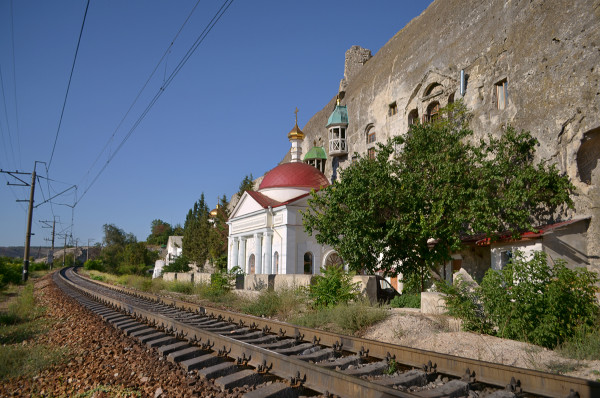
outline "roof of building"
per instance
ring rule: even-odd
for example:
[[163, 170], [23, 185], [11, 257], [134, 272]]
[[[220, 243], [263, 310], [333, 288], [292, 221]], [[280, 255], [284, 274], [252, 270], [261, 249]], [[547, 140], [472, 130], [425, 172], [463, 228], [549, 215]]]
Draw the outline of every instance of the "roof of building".
[[[547, 224], [535, 227], [533, 231], [526, 231], [521, 233], [519, 239], [515, 240], [509, 232], [505, 232], [500, 235], [497, 241], [498, 242], [519, 241], [538, 238], [555, 231], [563, 227], [582, 221], [590, 219], [589, 215], [588, 217], [577, 218], [551, 224]], [[479, 246], [486, 246], [492, 243], [492, 240], [484, 234], [476, 234], [478, 235], [468, 236], [461, 239], [463, 243], [474, 243]]]
[[287, 205], [309, 195], [311, 193], [305, 193], [298, 196], [292, 198], [283, 202], [278, 201], [267, 196], [259, 192], [255, 191], [247, 191], [248, 195], [252, 197], [255, 201], [265, 209], [269, 207], [274, 208], [281, 206]]
[[328, 119], [327, 126], [325, 127], [329, 127], [330, 125], [343, 124], [348, 124], [348, 113], [347, 108], [344, 104], [344, 106], [340, 105], [336, 105], [335, 109], [334, 110], [331, 114]]
[[329, 185], [329, 182], [323, 173], [314, 167], [304, 163], [297, 162], [285, 163], [278, 166], [266, 173], [259, 187], [259, 191], [264, 189], [271, 188], [291, 187], [319, 189]]
[[322, 159], [326, 160], [327, 156], [325, 151], [323, 147], [319, 147], [315, 146], [316, 147], [311, 148], [308, 153], [304, 156], [304, 160], [318, 159]]
[[167, 245], [172, 244], [178, 247], [181, 247], [182, 243], [182, 240], [183, 236], [170, 236], [168, 237], [168, 241]]

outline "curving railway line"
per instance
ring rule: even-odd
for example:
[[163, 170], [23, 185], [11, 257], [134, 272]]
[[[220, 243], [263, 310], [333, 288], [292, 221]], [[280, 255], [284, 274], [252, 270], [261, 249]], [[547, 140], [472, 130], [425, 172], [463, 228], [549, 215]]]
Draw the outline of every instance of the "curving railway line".
[[[480, 361], [322, 331], [223, 310], [213, 309], [185, 302], [113, 286], [81, 277], [71, 267], [54, 274], [55, 283], [65, 292], [131, 337], [150, 347], [156, 347], [160, 355], [190, 371], [195, 371], [202, 377], [211, 379], [225, 391], [246, 386], [246, 398], [263, 397], [333, 396], [348, 397], [487, 397], [498, 398], [521, 397], [576, 397], [587, 398], [600, 397], [600, 383], [592, 381]], [[393, 365], [398, 370], [392, 374], [387, 374]]]

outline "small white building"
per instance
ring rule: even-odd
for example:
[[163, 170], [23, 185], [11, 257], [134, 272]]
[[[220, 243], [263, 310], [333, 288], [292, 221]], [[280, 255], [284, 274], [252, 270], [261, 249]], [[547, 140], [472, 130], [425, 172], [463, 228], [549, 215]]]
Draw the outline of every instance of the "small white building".
[[228, 270], [238, 266], [247, 274], [320, 274], [320, 268], [328, 265], [341, 263], [341, 259], [330, 247], [319, 244], [314, 237], [307, 234], [304, 230], [301, 211], [306, 210], [311, 191], [317, 191], [329, 185], [329, 181], [321, 171], [314, 166], [301, 162], [302, 147], [298, 144], [304, 139], [304, 135], [296, 124], [288, 136], [292, 144], [291, 162], [282, 164], [266, 173], [257, 191], [248, 191], [244, 193], [233, 210], [227, 223], [229, 227], [228, 248]]
[[182, 254], [182, 240], [183, 236], [169, 236], [167, 243], [167, 251], [165, 259], [165, 264], [167, 265], [171, 264], [174, 260]]

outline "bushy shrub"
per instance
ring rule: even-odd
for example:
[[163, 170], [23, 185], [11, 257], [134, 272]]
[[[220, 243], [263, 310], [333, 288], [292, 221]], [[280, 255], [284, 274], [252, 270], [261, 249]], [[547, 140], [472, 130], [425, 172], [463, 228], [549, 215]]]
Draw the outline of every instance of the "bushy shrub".
[[479, 288], [470, 289], [463, 283], [453, 287], [440, 285], [446, 296], [447, 305], [451, 314], [461, 317], [465, 326], [486, 329], [482, 326], [492, 325], [498, 336], [528, 342], [546, 347], [553, 348], [572, 338], [583, 328], [593, 328], [598, 320], [599, 308], [595, 295], [598, 276], [594, 273], [582, 268], [568, 269], [564, 261], [559, 260], [552, 266], [548, 265], [545, 253], [537, 251], [529, 261], [524, 259], [522, 253], [517, 252], [512, 261], [500, 271], [488, 270]]
[[102, 275], [91, 275], [90, 279], [102, 282], [106, 282], [106, 277], [105, 277]]
[[93, 270], [102, 272], [106, 272], [106, 270], [102, 260], [98, 259], [91, 259], [93, 260], [88, 260], [83, 264], [84, 269], [89, 270]]
[[29, 272], [40, 271], [49, 269], [49, 265], [43, 262], [30, 262], [29, 267]]
[[259, 294], [257, 298], [249, 301], [242, 306], [241, 310], [245, 313], [257, 316], [266, 316], [270, 317], [277, 316], [284, 319], [293, 312], [301, 309], [306, 302], [306, 293], [300, 289], [284, 289], [279, 291], [269, 290], [264, 290]]
[[372, 306], [368, 300], [364, 299], [349, 303], [335, 306], [323, 307], [296, 317], [290, 320], [291, 323], [302, 326], [349, 334], [355, 334], [361, 330], [385, 319], [389, 316], [389, 311], [377, 306]]
[[354, 334], [368, 327], [385, 319], [389, 316], [389, 312], [378, 306], [372, 306], [366, 298], [352, 303], [347, 303], [337, 306], [334, 315], [335, 322], [345, 331]]
[[142, 276], [146, 275], [150, 267], [143, 264], [121, 264], [117, 269], [117, 274], [122, 275], [135, 275]]
[[194, 291], [194, 287], [193, 283], [189, 282], [172, 281], [167, 284], [167, 290], [174, 292], [186, 294], [192, 294]]
[[570, 358], [582, 360], [582, 359], [589, 360], [600, 360], [600, 326], [594, 327], [596, 328], [582, 327], [578, 328], [572, 337], [560, 345], [558, 350], [562, 355]]
[[190, 262], [188, 258], [183, 255], [182, 255], [178, 257], [173, 261], [173, 262], [165, 266], [162, 271], [163, 273], [168, 272], [188, 272], [192, 269], [188, 266]]
[[17, 284], [21, 283], [22, 277], [22, 260], [5, 257], [0, 257], [0, 289], [4, 287], [8, 284]]
[[220, 291], [229, 291], [231, 288], [234, 281], [235, 276], [226, 272], [217, 272], [212, 274], [211, 275], [211, 280], [210, 284], [211, 288]]
[[394, 308], [420, 308], [421, 304], [421, 294], [407, 294], [403, 293], [402, 295], [396, 296], [390, 301], [389, 305]]
[[331, 266], [321, 269], [322, 275], [316, 275], [309, 289], [309, 297], [313, 300], [313, 305], [317, 308], [325, 307], [342, 303], [347, 303], [357, 298], [359, 294], [359, 283], [352, 283], [352, 276], [343, 270], [342, 266]]
[[479, 333], [494, 334], [494, 326], [485, 312], [482, 304], [479, 290], [475, 287], [474, 283], [465, 281], [459, 276], [454, 284], [448, 284], [444, 281], [437, 281], [436, 284], [437, 289], [445, 294], [445, 300], [449, 315], [462, 319], [462, 329], [468, 331], [474, 331]]

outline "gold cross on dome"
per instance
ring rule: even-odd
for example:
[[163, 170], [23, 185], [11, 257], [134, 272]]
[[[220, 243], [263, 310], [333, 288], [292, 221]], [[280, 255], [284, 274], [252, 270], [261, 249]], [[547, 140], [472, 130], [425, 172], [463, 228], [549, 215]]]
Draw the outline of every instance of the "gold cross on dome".
[[297, 125], [297, 118], [298, 108], [296, 107], [294, 112], [295, 114], [295, 122]]

